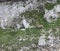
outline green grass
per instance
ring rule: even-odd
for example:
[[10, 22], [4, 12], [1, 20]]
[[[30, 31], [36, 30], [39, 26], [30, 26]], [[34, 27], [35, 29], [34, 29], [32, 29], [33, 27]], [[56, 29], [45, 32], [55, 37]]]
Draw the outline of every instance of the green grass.
[[37, 21], [32, 23], [32, 25], [35, 25], [38, 24], [35, 22], [39, 22], [37, 23], [39, 24], [44, 26], [46, 28], [50, 27], [49, 26], [49, 25], [45, 19], [43, 18], [44, 16], [43, 17], [44, 13], [41, 13], [35, 10], [31, 11], [28, 11], [22, 14], [23, 15], [27, 18], [30, 18], [28, 17], [33, 18]]
[[[27, 18], [30, 18], [28, 17], [33, 18], [37, 21], [36, 22], [35, 22], [34, 22], [36, 26], [37, 23], [35, 23], [38, 22], [38, 25], [39, 24], [44, 26], [44, 29], [48, 29], [53, 28], [57, 26], [60, 26], [60, 17], [56, 22], [50, 23], [50, 24], [46, 22], [46, 21], [43, 17], [44, 13], [41, 13], [35, 10], [31, 11], [30, 12], [28, 11], [22, 14], [23, 15]], [[40, 34], [40, 30], [42, 29], [37, 28], [33, 28], [31, 29], [27, 29], [24, 31], [21, 30], [13, 31], [10, 29], [11, 30], [6, 30], [0, 29], [0, 36], [5, 36], [6, 35], [7, 36], [8, 34], [8, 38], [10, 35], [11, 37], [15, 37], [15, 35], [26, 36], [24, 35], [29, 35], [29, 36], [33, 34], [35, 36], [39, 36]], [[34, 25], [33, 23], [32, 24]], [[53, 26], [53, 24], [54, 24], [54, 25]]]
[[[23, 46], [28, 46], [28, 45], [31, 45], [32, 43], [37, 43], [38, 42], [38, 38], [36, 38], [41, 36], [41, 29], [37, 28], [26, 29], [25, 31], [23, 31], [19, 29], [19, 30], [15, 31], [14, 29], [6, 29], [6, 30], [0, 29], [0, 46], [1, 44], [5, 44], [4, 48], [8, 46], [11, 46], [16, 44], [17, 46], [16, 47], [14, 45], [13, 50], [10, 50], [12, 51], [17, 48], [17, 49]], [[34, 18], [36, 20], [36, 22], [32, 23], [32, 25], [36, 25], [37, 23], [36, 22], [38, 22], [38, 24], [43, 25], [44, 27], [43, 29], [45, 29], [45, 30], [49, 30], [50, 28], [55, 28], [55, 27], [58, 27], [60, 29], [60, 18], [56, 21], [51, 23], [50, 24], [46, 22], [46, 20], [43, 18], [44, 13], [41, 13], [37, 11], [36, 10], [30, 11], [30, 12], [28, 11], [22, 14], [22, 16], [24, 15], [26, 18]], [[18, 40], [21, 36], [22, 38], [28, 38], [28, 40], [25, 41], [22, 41], [21, 42]], [[30, 40], [32, 37], [36, 37], [31, 40]], [[53, 34], [57, 36], [57, 34]], [[59, 33], [58, 35], [60, 35]], [[14, 30], [14, 31], [13, 30]], [[17, 47], [18, 47], [18, 48]]]
[[[54, 28], [59, 26], [60, 28], [60, 18], [58, 18], [58, 20], [51, 23], [49, 23], [45, 20], [43, 15], [45, 14], [43, 13], [41, 13], [35, 10], [31, 11], [28, 11], [22, 14], [23, 15], [27, 18], [30, 18], [28, 17], [33, 18], [37, 21], [35, 22], [31, 24], [35, 25], [37, 24], [36, 22], [38, 22], [38, 24], [42, 25], [44, 26], [44, 29], [49, 30], [50, 28]], [[49, 5], [48, 7], [50, 7]], [[54, 6], [54, 5], [53, 4], [53, 6]], [[36, 24], [34, 24], [34, 23], [35, 23]], [[28, 32], [29, 32], [29, 31], [28, 30]]]
[[[33, 43], [37, 43], [38, 41], [37, 37], [40, 35], [40, 30], [38, 29], [34, 30], [36, 29], [26, 29], [25, 31], [19, 30], [15, 31], [7, 30], [1, 30], [2, 33], [0, 35], [0, 45], [4, 44], [4, 47], [3, 48], [8, 51], [9, 50], [8, 47], [11, 46], [12, 48], [12, 50], [11, 51], [15, 50], [16, 49], [16, 51], [17, 51], [17, 49], [23, 47], [24, 46], [28, 46], [32, 44]], [[21, 37], [23, 38], [29, 38], [25, 41], [21, 41], [17, 40]], [[34, 38], [31, 40], [30, 40], [32, 37], [36, 37]], [[4, 32], [4, 33], [3, 34], [3, 32]], [[28, 34], [28, 37], [27, 36]]]
[[42, 35], [40, 34], [41, 30], [37, 28], [31, 28], [33, 29], [28, 29], [26, 30], [26, 34], [30, 36], [35, 36], [36, 37]]

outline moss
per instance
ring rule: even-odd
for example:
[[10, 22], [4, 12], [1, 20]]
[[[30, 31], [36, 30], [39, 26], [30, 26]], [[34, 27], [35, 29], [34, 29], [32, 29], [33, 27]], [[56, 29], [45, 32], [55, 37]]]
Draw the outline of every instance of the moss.
[[57, 4], [60, 4], [60, 0], [57, 0]]
[[46, 2], [45, 7], [46, 9], [50, 10], [54, 8], [55, 4], [47, 3]]

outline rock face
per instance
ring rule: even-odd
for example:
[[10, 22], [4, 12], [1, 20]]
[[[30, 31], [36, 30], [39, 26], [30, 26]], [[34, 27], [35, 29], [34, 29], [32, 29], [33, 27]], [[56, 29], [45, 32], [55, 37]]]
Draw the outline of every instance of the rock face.
[[50, 23], [57, 20], [58, 17], [59, 19], [59, 14], [57, 13], [60, 13], [60, 5], [55, 5], [57, 6], [53, 6], [55, 7], [51, 10], [47, 10], [46, 8], [44, 17], [47, 21], [48, 22]]
[[43, 35], [39, 38], [39, 43], [37, 44], [41, 47], [47, 47], [45, 46], [53, 47], [53, 46], [54, 42], [53, 44], [54, 37], [50, 35], [47, 37], [49, 39], [47, 40], [45, 35]]
[[[28, 11], [28, 8], [32, 7], [33, 8], [31, 4], [30, 4], [27, 6], [23, 7], [23, 3], [22, 2], [18, 2], [18, 4], [16, 3], [11, 4], [13, 5], [3, 5], [5, 4], [0, 5], [0, 11], [1, 9], [0, 13], [0, 17], [1, 19], [0, 20], [1, 24], [0, 24], [3, 29], [6, 29], [4, 27], [11, 23], [14, 18], [16, 17], [16, 20], [18, 16], [19, 18], [20, 16], [20, 14], [26, 11], [27, 9]], [[15, 21], [17, 22], [17, 20]], [[18, 26], [18, 25], [17, 24], [17, 26]]]
[[39, 38], [39, 42], [38, 45], [41, 46], [45, 46], [46, 45], [46, 41], [45, 37], [46, 39], [45, 35], [43, 35]]
[[[45, 12], [44, 5], [42, 1], [44, 1], [46, 0], [39, 0], [39, 2], [36, 1], [38, 0], [1, 0], [1, 2], [4, 1], [12, 1], [14, 2], [12, 4], [6, 4], [10, 2], [8, 2], [0, 3], [0, 27], [4, 29], [7, 27], [11, 26], [13, 27], [13, 25], [17, 25], [14, 27], [20, 28], [21, 27], [20, 23], [15, 23], [17, 24], [13, 23], [12, 22], [15, 17], [18, 18], [16, 17], [21, 17], [21, 14], [25, 12], [25, 11], [38, 10], [40, 11], [38, 12], [43, 12], [44, 13]], [[48, 0], [50, 2], [54, 1], [52, 2], [56, 3], [55, 2], [54, 0], [50, 0], [52, 1]], [[23, 19], [22, 25], [23, 23], [25, 27], [25, 25], [26, 21], [25, 24]], [[20, 2], [15, 2], [13, 1], [18, 1]], [[29, 22], [28, 26], [30, 24]], [[52, 15], [48, 16], [49, 17]], [[47, 14], [46, 12], [45, 14]], [[40, 2], [41, 2], [41, 3], [40, 4]], [[48, 11], [47, 10], [47, 12], [48, 12]], [[49, 14], [50, 14], [50, 13], [49, 12]], [[46, 16], [45, 17], [46, 19]], [[47, 19], [48, 19], [48, 18], [47, 17]], [[16, 22], [17, 22], [17, 21], [16, 20]], [[9, 25], [10, 26], [8, 26], [8, 25]], [[47, 2], [47, 0], [46, 1]]]

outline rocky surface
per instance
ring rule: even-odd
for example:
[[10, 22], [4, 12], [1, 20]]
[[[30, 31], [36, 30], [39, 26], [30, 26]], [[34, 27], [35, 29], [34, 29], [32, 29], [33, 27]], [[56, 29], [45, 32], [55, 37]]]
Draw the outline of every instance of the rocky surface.
[[[21, 1], [17, 0], [1, 0], [0, 7], [0, 28], [2, 28], [0, 31], [2, 35], [2, 37], [0, 34], [0, 51], [60, 51], [60, 23], [58, 20], [60, 17], [60, 4], [57, 4], [55, 3], [57, 3], [57, 0], [19, 0]], [[45, 6], [46, 2], [47, 3], [56, 4], [56, 5], [54, 5], [54, 8], [50, 10], [46, 9]], [[49, 26], [50, 24], [50, 29], [47, 29], [48, 26], [49, 28], [48, 24]], [[40, 14], [43, 13], [42, 15], [44, 16], [41, 16]], [[28, 13], [26, 17], [26, 12]], [[54, 22], [58, 21], [57, 23]], [[34, 13], [33, 14], [33, 15], [30, 14]], [[33, 11], [36, 10], [35, 12]], [[40, 21], [43, 20], [42, 22]], [[57, 24], [56, 26], [54, 25]], [[24, 14], [25, 12], [25, 16]], [[10, 29], [11, 27], [11, 31]], [[41, 18], [38, 18], [39, 17]], [[46, 27], [46, 30], [45, 28]]]
[[[57, 10], [56, 10], [57, 8], [56, 7], [59, 7], [58, 5], [54, 8], [55, 9], [55, 11], [51, 10], [49, 11], [49, 10], [46, 10], [44, 9], [44, 3], [42, 3], [42, 1], [37, 2], [37, 0], [31, 1], [29, 0], [24, 3], [24, 2], [20, 1], [19, 2], [14, 2], [12, 4], [8, 4], [12, 2], [4, 2], [4, 3], [0, 3], [0, 9], [1, 11], [0, 11], [0, 18], [2, 19], [0, 20], [0, 26], [1, 28], [5, 29], [6, 27], [9, 27], [9, 26], [12, 27], [12, 25], [11, 22], [13, 22], [13, 20], [15, 17], [21, 17], [21, 15], [20, 14], [24, 13], [24, 12], [26, 12], [26, 11], [31, 11], [31, 10], [38, 10], [39, 12], [45, 12], [45, 15], [44, 18], [46, 18], [47, 22], [51, 22], [50, 17], [52, 17], [55, 18], [56, 17], [55, 21], [57, 19], [58, 16], [56, 15], [57, 13], [54, 13], [56, 11], [57, 12]], [[20, 25], [20, 23], [12, 23], [15, 24], [16, 26], [18, 26], [18, 24]], [[50, 3], [51, 1], [48, 0]], [[52, 1], [52, 2], [55, 2], [55, 1]], [[39, 2], [41, 2], [41, 4]], [[48, 14], [48, 16], [46, 16]], [[49, 16], [49, 14], [51, 15]], [[46, 13], [49, 12], [49, 13]], [[21, 19], [21, 18], [18, 18]], [[49, 17], [47, 18], [47, 17]], [[8, 26], [8, 25], [10, 25]], [[47, 2], [47, 1], [46, 1]], [[58, 8], [59, 9], [59, 8]], [[45, 10], [45, 11], [44, 10]], [[23, 24], [23, 23], [22, 23]], [[20, 27], [20, 26], [19, 27]]]
[[[60, 9], [59, 8], [60, 8], [60, 5], [56, 5], [56, 6], [54, 6], [54, 8], [52, 10], [48, 10], [47, 9], [45, 10], [45, 15], [44, 15], [44, 18], [46, 18], [47, 22], [51, 23], [52, 21], [56, 21], [59, 16], [59, 14], [58, 13], [60, 12]], [[50, 18], [52, 18], [50, 19]], [[51, 19], [53, 19], [51, 20]]]

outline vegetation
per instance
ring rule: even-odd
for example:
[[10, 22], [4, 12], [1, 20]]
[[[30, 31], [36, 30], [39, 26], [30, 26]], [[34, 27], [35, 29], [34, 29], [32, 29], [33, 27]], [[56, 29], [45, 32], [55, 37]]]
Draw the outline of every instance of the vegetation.
[[60, 4], [60, 0], [57, 0], [57, 4]]
[[30, 18], [28, 17], [33, 18], [37, 21], [32, 23], [35, 25], [37, 24], [42, 25], [46, 28], [48, 28], [49, 26], [49, 25], [45, 19], [42, 17], [44, 17], [44, 13], [41, 13], [36, 10], [32, 10], [34, 11], [28, 11], [22, 14], [23, 15], [27, 18]]
[[55, 4], [47, 3], [46, 2], [45, 7], [46, 9], [50, 10], [54, 8]]
[[[0, 46], [3, 45], [4, 45], [4, 49], [8, 51], [8, 47], [12, 47], [11, 51], [13, 51], [20, 48], [20, 47], [25, 46], [31, 45], [33, 43], [37, 43], [38, 41], [39, 36], [40, 38], [41, 33], [41, 29], [37, 28], [30, 28], [32, 29], [27, 29], [23, 31], [20, 29], [16, 31], [17, 30], [11, 29], [4, 29], [6, 30], [0, 29]], [[50, 24], [46, 22], [46, 21], [43, 17], [44, 13], [41, 13], [35, 10], [31, 11], [28, 11], [20, 15], [23, 16], [23, 15], [27, 18], [33, 18], [37, 21], [35, 22], [31, 24], [33, 25], [36, 25], [37, 23], [35, 23], [38, 22], [38, 25], [39, 24], [44, 26], [44, 28], [42, 29], [49, 30], [47, 29], [58, 27], [60, 30], [60, 18], [55, 22], [50, 23]], [[24, 41], [22, 39], [20, 42], [19, 40], [21, 37], [27, 40]], [[54, 35], [56, 35], [55, 33]]]

